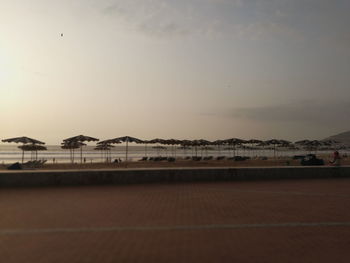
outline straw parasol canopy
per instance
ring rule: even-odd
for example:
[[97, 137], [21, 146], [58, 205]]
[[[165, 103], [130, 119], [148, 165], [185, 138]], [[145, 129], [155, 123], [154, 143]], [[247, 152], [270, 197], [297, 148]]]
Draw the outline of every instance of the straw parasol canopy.
[[[77, 136], [71, 137], [63, 140], [64, 143], [70, 143], [79, 142], [83, 143], [84, 142], [99, 141], [99, 139], [92, 137], [83, 135], [79, 135]], [[82, 149], [83, 145], [80, 145], [81, 157], [81, 163], [83, 162], [82, 151]]]
[[251, 140], [247, 140], [246, 143], [251, 144], [259, 144], [264, 141], [256, 139], [249, 139]]
[[287, 146], [291, 145], [291, 142], [286, 140], [279, 140], [280, 143], [278, 144], [282, 146]]
[[305, 140], [301, 140], [294, 142], [294, 144], [302, 146], [304, 146], [311, 142], [310, 140], [306, 139]]
[[[20, 137], [18, 137], [6, 139], [2, 140], [2, 142], [15, 143], [22, 143], [24, 145], [29, 144], [33, 144], [38, 145], [36, 144], [42, 145], [46, 144], [45, 143], [38, 140], [34, 139], [24, 136]], [[22, 164], [24, 161], [24, 151], [22, 148]]]
[[31, 144], [39, 144], [44, 145], [45, 143], [28, 137], [22, 136], [24, 137], [18, 137], [7, 139], [2, 140], [2, 142], [6, 142], [10, 143], [14, 142], [14, 143]]
[[163, 146], [154, 146], [151, 148], [156, 149], [167, 149], [167, 147]]
[[92, 137], [83, 135], [80, 135], [72, 137], [62, 140], [65, 142], [83, 142], [87, 141], [85, 142], [95, 141], [99, 141], [99, 139]]
[[164, 139], [157, 138], [155, 139], [154, 139], [147, 141], [151, 144], [165, 144], [166, 140]]
[[40, 151], [47, 150], [47, 148], [45, 146], [33, 144], [28, 144], [24, 145], [18, 146], [18, 148], [23, 150], [26, 151]]

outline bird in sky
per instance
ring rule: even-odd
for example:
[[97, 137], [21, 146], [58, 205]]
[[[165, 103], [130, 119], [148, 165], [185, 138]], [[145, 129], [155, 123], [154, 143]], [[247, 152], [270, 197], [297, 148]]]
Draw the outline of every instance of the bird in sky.
[[61, 37], [63, 37], [63, 33], [61, 33]]

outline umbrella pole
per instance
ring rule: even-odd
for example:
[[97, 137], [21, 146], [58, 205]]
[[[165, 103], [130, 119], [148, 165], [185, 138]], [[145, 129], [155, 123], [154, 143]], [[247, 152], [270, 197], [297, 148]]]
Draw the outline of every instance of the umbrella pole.
[[24, 150], [22, 150], [22, 163], [24, 163]]
[[81, 163], [81, 165], [83, 161], [82, 156], [82, 149], [83, 145], [82, 147], [81, 145], [80, 150]]
[[126, 158], [125, 159], [127, 163], [128, 160], [128, 140], [126, 140]]

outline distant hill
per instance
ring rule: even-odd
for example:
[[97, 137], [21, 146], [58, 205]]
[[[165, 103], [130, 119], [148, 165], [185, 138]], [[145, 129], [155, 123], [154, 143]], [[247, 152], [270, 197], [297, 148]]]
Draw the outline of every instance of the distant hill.
[[350, 131], [346, 131], [348, 132], [345, 132], [325, 138], [325, 140], [329, 140], [330, 139], [335, 140], [347, 145], [350, 145]]

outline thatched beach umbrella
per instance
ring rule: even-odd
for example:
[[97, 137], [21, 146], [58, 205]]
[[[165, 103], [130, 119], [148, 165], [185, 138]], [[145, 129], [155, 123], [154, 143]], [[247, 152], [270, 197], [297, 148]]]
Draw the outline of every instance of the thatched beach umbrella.
[[[30, 144], [37, 144], [42, 145], [46, 143], [39, 141], [38, 140], [23, 136], [24, 137], [18, 137], [6, 139], [2, 140], [2, 142], [6, 142], [10, 143], [14, 142], [15, 143], [22, 143], [23, 145]], [[24, 161], [24, 151], [22, 148], [22, 164]]]
[[94, 149], [94, 150], [98, 150], [101, 151], [102, 157], [103, 160], [103, 153], [105, 153], [106, 158], [106, 162], [109, 162], [111, 159], [111, 148], [116, 147], [112, 145], [106, 143], [102, 144], [99, 143]]
[[[254, 150], [254, 145], [260, 144], [264, 141], [256, 139], [255, 139], [252, 139], [248, 140], [244, 143], [250, 144], [253, 149], [251, 150]], [[254, 156], [254, 153], [253, 154]]]
[[[123, 143], [119, 140], [113, 139], [109, 139], [107, 140], [99, 141], [97, 144], [98, 147], [107, 146], [108, 146], [115, 147], [111, 145], [114, 144], [119, 144]], [[111, 156], [111, 150], [110, 148], [109, 153]]]
[[[165, 139], [155, 138], [156, 139], [149, 140], [148, 143], [151, 144], [158, 144], [155, 146], [160, 146], [162, 144], [163, 146], [166, 142], [166, 141]], [[159, 156], [159, 152], [157, 149], [157, 153]], [[152, 148], [154, 148], [153, 146]]]
[[31, 154], [31, 159], [33, 159], [33, 155], [35, 154], [35, 160], [37, 160], [38, 155], [38, 151], [43, 151], [48, 149], [44, 146], [35, 144], [26, 144], [24, 145], [19, 146], [17, 147], [23, 151], [29, 151], [33, 154]]
[[324, 143], [318, 140], [314, 140], [310, 141], [307, 145], [308, 146], [310, 150], [314, 149], [316, 154], [317, 154], [318, 148], [323, 145], [324, 145]]
[[299, 145], [304, 145], [308, 144], [311, 140], [305, 139], [306, 140], [301, 140], [294, 142], [294, 144]]
[[[83, 143], [84, 142], [99, 141], [99, 139], [92, 137], [83, 135], [79, 135], [77, 136], [71, 137], [63, 140], [65, 144], [66, 143], [79, 142]], [[81, 158], [81, 163], [83, 162], [82, 151], [82, 149], [83, 145], [80, 146]]]
[[269, 144], [264, 141], [260, 142], [258, 145], [257, 143], [257, 147], [262, 147], [263, 154], [266, 154], [266, 148], [265, 147], [269, 145]]
[[236, 153], [236, 146], [245, 142], [244, 140], [236, 138], [232, 138], [224, 140], [225, 144], [227, 144], [231, 146], [233, 151], [233, 154], [235, 157]]
[[149, 143], [150, 145], [150, 141], [146, 140], [143, 140], [143, 141], [145, 148], [145, 156], [146, 158], [148, 154], [148, 150], [147, 147]]
[[176, 157], [176, 149], [175, 145], [180, 145], [182, 141], [181, 140], [173, 139], [167, 139], [169, 140], [165, 140], [164, 144], [167, 145], [171, 145], [172, 149], [172, 153], [173, 157]]
[[125, 160], [127, 163], [128, 159], [128, 146], [129, 142], [133, 142], [138, 144], [143, 143], [143, 140], [129, 136], [122, 136], [124, 137], [120, 137], [109, 140], [111, 144], [113, 144], [123, 142], [127, 143], [126, 144], [126, 151]]
[[[195, 150], [195, 156], [197, 157], [198, 150], [198, 146], [202, 145], [200, 144], [202, 143], [198, 140], [192, 140], [191, 142], [191, 146], [193, 146]], [[193, 150], [192, 153], [193, 155]]]
[[225, 141], [223, 140], [217, 140], [215, 141], [211, 144], [216, 145], [217, 145], [218, 149], [218, 154], [220, 157], [221, 153], [221, 146], [225, 144]]
[[201, 148], [201, 157], [203, 154], [203, 150], [207, 151], [206, 152], [206, 156], [207, 156], [207, 152], [208, 150], [207, 146], [212, 145], [212, 142], [211, 142], [207, 140], [202, 139], [198, 140], [200, 144]]
[[304, 150], [306, 150], [302, 148], [305, 148], [311, 141], [312, 140], [305, 139], [303, 140], [301, 140], [294, 142], [295, 145], [299, 147], [300, 150], [300, 148]]
[[203, 139], [200, 139], [196, 140], [192, 140], [191, 142], [191, 146], [194, 146], [195, 150], [195, 155], [197, 158], [198, 147], [202, 147], [204, 146], [211, 145], [211, 142]]
[[167, 147], [158, 145], [157, 146], [153, 146], [152, 148], [157, 150], [157, 155], [160, 156], [159, 151], [160, 150], [167, 150]]
[[74, 163], [74, 151], [75, 149], [79, 149], [83, 146], [86, 146], [86, 144], [81, 142], [69, 141], [61, 143], [61, 147], [62, 149], [66, 149], [70, 150], [70, 157], [71, 163]]
[[330, 139], [326, 140], [322, 140], [321, 142], [332, 145], [335, 144], [339, 144], [340, 142], [336, 140]]
[[271, 139], [264, 142], [267, 143], [269, 145], [273, 145], [274, 149], [273, 147], [274, 153], [274, 158], [276, 158], [276, 145], [278, 145], [282, 144], [282, 141], [280, 140], [275, 139]]
[[187, 155], [186, 150], [191, 149], [192, 143], [190, 140], [182, 140], [180, 144], [181, 146], [180, 148], [184, 150], [184, 157]]
[[286, 140], [279, 140], [278, 148], [279, 147], [290, 147], [291, 146], [291, 142]]
[[147, 141], [151, 144], [165, 144], [166, 140], [164, 139], [157, 138]]
[[334, 149], [337, 147], [335, 146], [340, 144], [340, 142], [332, 139], [327, 139], [329, 140], [323, 140], [321, 141], [324, 145], [330, 147], [328, 148], [332, 148]]

